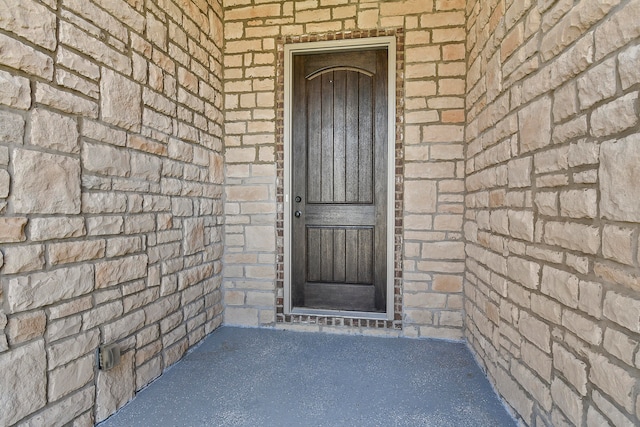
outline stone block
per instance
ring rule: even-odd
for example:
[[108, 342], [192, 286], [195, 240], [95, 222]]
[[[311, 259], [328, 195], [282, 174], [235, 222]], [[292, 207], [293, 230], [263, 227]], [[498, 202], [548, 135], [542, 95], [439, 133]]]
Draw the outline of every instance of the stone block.
[[508, 186], [511, 188], [517, 188], [528, 187], [531, 185], [532, 157], [524, 157], [526, 158], [515, 159], [508, 162]]
[[147, 255], [138, 255], [115, 260], [102, 262], [96, 264], [96, 288], [103, 288], [145, 277], [147, 273]]
[[[87, 412], [93, 405], [95, 391], [94, 387], [87, 387], [81, 391], [70, 395], [67, 397], [47, 406], [44, 410], [40, 411], [35, 415], [22, 422], [20, 426], [31, 427], [61, 425], [66, 425], [73, 420], [73, 425], [78, 427], [83, 426], [89, 427], [94, 424], [92, 414]], [[81, 419], [77, 419], [82, 413], [86, 414]]]
[[44, 245], [26, 245], [24, 246], [14, 246], [8, 247], [3, 250], [4, 254], [4, 266], [1, 273], [8, 274], [13, 274], [27, 272], [41, 269], [45, 266], [44, 251]]
[[566, 249], [574, 250], [589, 254], [596, 254], [600, 247], [600, 234], [598, 228], [586, 225], [575, 223], [565, 223], [548, 221], [544, 227], [544, 240], [547, 244], [560, 246]]
[[138, 178], [154, 182], [160, 182], [161, 161], [159, 157], [133, 152], [130, 155], [131, 173], [131, 177]]
[[47, 397], [45, 388], [47, 360], [44, 348], [44, 340], [40, 339], [23, 346], [18, 347], [9, 352], [0, 353], [0, 391], [0, 405], [3, 409], [0, 413], [0, 425], [12, 425], [29, 414], [45, 406]]
[[94, 378], [94, 368], [96, 357], [94, 353], [90, 353], [85, 356], [70, 363], [54, 370], [49, 373], [48, 390], [48, 397], [49, 401], [55, 401], [63, 397], [68, 394], [81, 388]]
[[[96, 217], [91, 217], [87, 218], [87, 230], [89, 235], [97, 235], [122, 234], [124, 227], [124, 219], [120, 216], [100, 216]], [[122, 202], [127, 206], [126, 205], [126, 201]]]
[[583, 404], [582, 398], [578, 395], [559, 378], [554, 378], [554, 379], [551, 385], [551, 394], [554, 402], [574, 425], [580, 425], [582, 420]]
[[437, 201], [437, 183], [433, 181], [428, 181], [406, 181], [404, 185], [404, 191], [405, 211], [413, 213], [431, 213], [436, 211]]
[[94, 118], [98, 118], [98, 106], [96, 102], [75, 94], [69, 91], [64, 90], [60, 90], [50, 85], [38, 82], [36, 85], [35, 98], [36, 103], [49, 106], [64, 112], [72, 114], [81, 115], [85, 117]]
[[47, 218], [34, 218], [30, 220], [28, 230], [29, 228], [30, 238], [33, 241], [40, 241], [56, 239], [61, 239], [84, 236], [85, 230], [84, 219], [80, 217], [51, 217]]
[[601, 164], [599, 169], [600, 185], [600, 215], [605, 218], [616, 220], [634, 222], [640, 222], [640, 186], [636, 184], [640, 181], [640, 169], [638, 165], [640, 161], [640, 132], [618, 140], [613, 140], [602, 143], [600, 153]]
[[103, 343], [111, 343], [134, 334], [144, 326], [145, 320], [145, 314], [143, 310], [138, 310], [127, 315], [117, 320], [102, 326], [103, 330]]
[[133, 131], [139, 131], [142, 120], [141, 98], [142, 94], [141, 87], [133, 81], [115, 72], [108, 69], [103, 69], [100, 84], [102, 119], [107, 122]]
[[551, 335], [549, 326], [537, 318], [532, 316], [526, 312], [522, 311], [520, 314], [518, 329], [526, 338], [546, 353], [551, 353], [550, 341]]
[[634, 356], [638, 345], [638, 341], [632, 339], [624, 333], [611, 328], [607, 328], [604, 334], [603, 347], [608, 353], [623, 361], [630, 366], [634, 366]]
[[625, 264], [634, 265], [633, 252], [633, 228], [624, 228], [611, 225], [605, 225], [603, 230], [602, 239], [602, 252], [604, 257]]
[[0, 70], [0, 104], [23, 110], [27, 110], [31, 105], [31, 92], [29, 80], [23, 77], [14, 76], [7, 72]]
[[596, 282], [580, 281], [579, 286], [579, 297], [578, 308], [583, 311], [592, 316], [599, 319], [602, 314], [602, 284]]
[[611, 58], [587, 71], [583, 77], [579, 78], [577, 82], [578, 96], [581, 109], [586, 109], [601, 101], [608, 99], [614, 96], [616, 92], [616, 69], [615, 58]]
[[59, 269], [48, 272], [36, 273], [25, 276], [9, 279], [7, 285], [6, 300], [12, 312], [46, 306], [70, 298], [85, 294], [93, 290], [93, 265], [82, 265], [81, 266]]
[[633, 389], [636, 381], [628, 371], [610, 362], [608, 358], [600, 354], [592, 353], [589, 356], [590, 367], [589, 378], [593, 383], [629, 412], [633, 410], [634, 401], [633, 396]]
[[508, 215], [509, 233], [512, 237], [532, 242], [534, 235], [534, 219], [533, 212], [529, 211], [519, 211], [509, 210]]
[[629, 42], [640, 37], [640, 28], [637, 24], [640, 19], [640, 0], [631, 0], [622, 7], [617, 10], [612, 16], [607, 19], [596, 29], [595, 36], [596, 59], [597, 61], [616, 49], [623, 46]]
[[41, 337], [44, 335], [46, 323], [46, 317], [44, 311], [36, 311], [27, 313], [10, 316], [7, 323], [6, 332], [9, 343], [13, 346], [37, 338]]
[[513, 280], [530, 289], [538, 289], [540, 281], [540, 265], [538, 264], [518, 257], [510, 256], [507, 261], [507, 268], [508, 276]]
[[568, 310], [564, 310], [562, 317], [562, 325], [575, 334], [581, 339], [592, 345], [597, 346], [601, 344], [603, 335], [602, 329], [592, 320]]
[[108, 371], [99, 371], [97, 376], [96, 387], [96, 422], [100, 422], [116, 411], [126, 403], [133, 397], [135, 389], [134, 366], [134, 352], [130, 351], [123, 354], [119, 365]]
[[93, 241], [67, 242], [61, 243], [53, 243], [48, 246], [49, 263], [52, 265], [62, 264], [92, 260], [99, 258], [104, 257], [106, 244], [104, 240], [95, 240]]
[[560, 212], [562, 216], [567, 216], [573, 218], [595, 218], [597, 215], [597, 194], [595, 189], [583, 189], [581, 190], [571, 190], [560, 192]]
[[4, 169], [0, 169], [0, 198], [7, 198], [9, 194], [10, 184], [11, 179], [9, 173]]
[[573, 354], [558, 343], [553, 343], [553, 366], [560, 371], [563, 375], [575, 388], [582, 396], [585, 396], [587, 392], [587, 365]]
[[70, 153], [80, 153], [80, 148], [78, 138], [79, 135], [76, 121], [69, 117], [58, 114], [42, 109], [35, 109], [31, 115], [31, 127], [30, 140], [31, 144], [43, 147], [48, 149]]
[[633, 92], [616, 99], [595, 109], [591, 115], [591, 134], [596, 137], [604, 137], [613, 135], [631, 128], [637, 125], [639, 119], [635, 109], [638, 101], [638, 92]]
[[[22, 116], [6, 111], [0, 111], [0, 143], [13, 144], [21, 144], [23, 143], [25, 128], [25, 121]], [[0, 162], [0, 164], [8, 165], [8, 155], [6, 161]]]
[[549, 145], [551, 140], [551, 101], [549, 97], [545, 96], [521, 109], [518, 113], [519, 126], [520, 132], [520, 148], [523, 153], [532, 151]]
[[611, 291], [606, 293], [603, 306], [603, 313], [605, 317], [622, 326], [636, 333], [640, 332], [640, 300]]
[[635, 84], [640, 83], [640, 73], [638, 73], [638, 69], [640, 69], [640, 45], [636, 45], [628, 48], [619, 54], [618, 57], [619, 68], [618, 70], [623, 91], [627, 89]]
[[37, 76], [47, 80], [51, 81], [53, 76], [53, 62], [52, 58], [13, 38], [0, 34], [0, 62], [12, 68], [23, 71], [29, 74]]
[[129, 177], [131, 170], [131, 153], [122, 149], [107, 145], [84, 142], [82, 153], [82, 165], [87, 171], [108, 176], [114, 176]]
[[13, 151], [14, 178], [13, 191], [10, 198], [16, 212], [25, 213], [51, 213], [74, 214], [80, 213], [80, 161], [69, 157], [21, 149], [17, 149]]
[[0, 28], [16, 34], [30, 41], [51, 51], [55, 50], [56, 44], [56, 15], [40, 3], [32, 0], [6, 0], [3, 5], [4, 12], [0, 18]]

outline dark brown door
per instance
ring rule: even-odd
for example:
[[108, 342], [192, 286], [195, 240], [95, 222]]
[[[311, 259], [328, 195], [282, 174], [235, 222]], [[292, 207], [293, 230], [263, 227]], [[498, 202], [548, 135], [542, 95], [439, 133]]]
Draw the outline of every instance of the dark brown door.
[[295, 55], [293, 69], [293, 87], [292, 256], [292, 307], [373, 312], [385, 312], [386, 306], [387, 149], [387, 49], [365, 51]]

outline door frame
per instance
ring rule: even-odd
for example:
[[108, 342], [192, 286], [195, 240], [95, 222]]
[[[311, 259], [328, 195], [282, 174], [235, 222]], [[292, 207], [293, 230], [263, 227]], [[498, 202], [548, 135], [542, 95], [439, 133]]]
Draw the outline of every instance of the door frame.
[[[394, 320], [394, 305], [395, 227], [395, 153], [396, 131], [396, 38], [392, 36], [285, 44], [284, 49], [284, 235], [284, 313], [349, 317], [353, 318], [390, 320]], [[292, 307], [291, 296], [291, 266], [292, 262], [291, 249], [292, 228], [291, 199], [292, 177], [292, 143], [291, 139], [293, 118], [292, 104], [293, 100], [293, 54], [341, 52], [364, 50], [373, 48], [387, 48], [388, 76], [387, 114], [388, 124], [387, 147], [387, 231], [386, 239], [387, 251], [386, 274], [387, 281], [386, 304], [386, 312], [382, 313], [333, 310], [326, 310]]]

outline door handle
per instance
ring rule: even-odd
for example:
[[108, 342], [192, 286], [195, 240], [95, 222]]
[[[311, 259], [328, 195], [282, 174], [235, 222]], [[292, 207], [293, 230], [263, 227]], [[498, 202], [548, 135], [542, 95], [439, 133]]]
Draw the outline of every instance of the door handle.
[[294, 214], [295, 217], [300, 217], [302, 214], [303, 213], [299, 210], [296, 210]]

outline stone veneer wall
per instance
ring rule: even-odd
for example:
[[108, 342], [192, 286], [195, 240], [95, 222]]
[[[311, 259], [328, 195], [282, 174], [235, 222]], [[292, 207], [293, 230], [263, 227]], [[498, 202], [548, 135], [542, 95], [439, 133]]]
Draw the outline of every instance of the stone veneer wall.
[[[226, 187], [225, 202], [225, 268], [224, 273], [225, 323], [258, 326], [298, 327], [313, 330], [359, 330], [369, 333], [398, 334], [409, 336], [433, 336], [458, 339], [462, 337], [462, 277], [464, 269], [464, 245], [462, 238], [464, 199], [464, 162], [463, 147], [465, 76], [465, 2], [460, 0], [351, 1], [343, 0], [275, 1], [225, 0], [224, 86]], [[276, 297], [281, 306], [282, 290], [276, 287], [282, 261], [282, 205], [277, 202], [282, 193], [282, 181], [278, 174], [278, 161], [282, 163], [281, 143], [276, 125], [283, 94], [277, 90], [278, 48], [284, 41], [325, 40], [333, 37], [354, 38], [386, 32], [394, 35], [399, 28], [404, 35], [404, 65], [399, 76], [405, 95], [401, 100], [398, 130], [400, 137], [397, 184], [405, 205], [397, 207], [402, 214], [398, 219], [404, 230], [397, 238], [401, 248], [402, 276], [397, 298], [403, 305], [397, 309], [396, 322], [372, 322], [331, 318], [296, 316], [288, 319], [276, 312]]]
[[[0, 425], [24, 424], [29, 425], [90, 425], [106, 418], [221, 323], [222, 187], [223, 180], [221, 90], [222, 5], [212, 0], [3, 0], [0, 9]], [[97, 371], [95, 359], [97, 345], [116, 342], [123, 351], [121, 364], [110, 371]]]
[[640, 56], [640, 0], [468, 1], [466, 169], [466, 214], [465, 335], [497, 389], [526, 425], [640, 425], [640, 255], [638, 251], [640, 227], [640, 133], [639, 124]]

